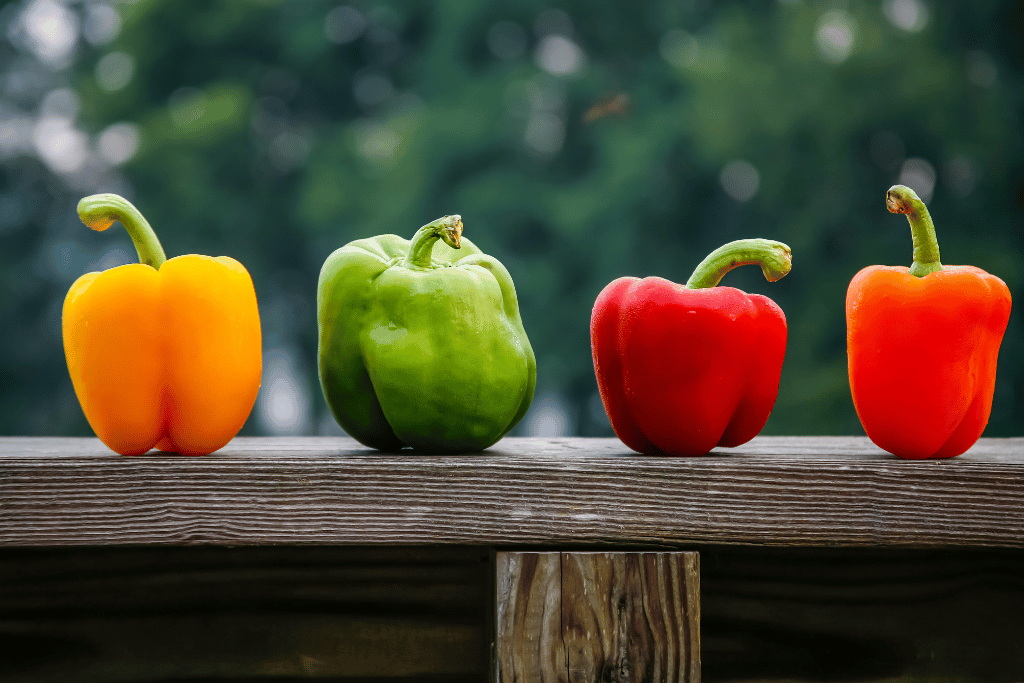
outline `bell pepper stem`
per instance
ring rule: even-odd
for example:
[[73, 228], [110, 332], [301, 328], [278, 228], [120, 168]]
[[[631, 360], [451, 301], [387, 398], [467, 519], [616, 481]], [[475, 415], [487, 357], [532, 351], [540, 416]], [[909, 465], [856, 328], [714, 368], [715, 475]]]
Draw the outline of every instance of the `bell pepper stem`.
[[412, 238], [409, 251], [404, 261], [406, 267], [430, 268], [431, 264], [431, 256], [434, 245], [438, 239], [442, 239], [446, 244], [455, 249], [461, 248], [461, 237], [463, 230], [463, 224], [460, 215], [448, 215], [431, 222], [420, 228]]
[[895, 185], [887, 191], [886, 202], [889, 212], [896, 214], [905, 214], [911, 227], [913, 243], [913, 263], [910, 268], [910, 273], [917, 277], [923, 277], [931, 273], [942, 270], [938, 245], [933, 222], [924, 203], [912, 189], [903, 185]]
[[767, 280], [773, 282], [782, 278], [790, 271], [792, 263], [791, 249], [781, 242], [757, 238], [733, 241], [717, 249], [707, 256], [697, 267], [685, 285], [690, 290], [717, 286], [726, 273], [740, 265], [759, 265]]
[[166, 255], [153, 229], [135, 206], [125, 199], [115, 194], [98, 194], [85, 197], [78, 204], [77, 211], [82, 222], [91, 229], [98, 231], [106, 230], [116, 221], [124, 225], [136, 248], [140, 262], [158, 269], [166, 260]]

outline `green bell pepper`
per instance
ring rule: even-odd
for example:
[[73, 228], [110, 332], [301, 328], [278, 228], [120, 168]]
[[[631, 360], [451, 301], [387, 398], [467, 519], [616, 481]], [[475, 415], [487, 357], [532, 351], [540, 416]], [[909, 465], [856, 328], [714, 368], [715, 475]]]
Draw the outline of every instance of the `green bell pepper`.
[[446, 216], [420, 228], [410, 242], [394, 234], [353, 241], [332, 253], [321, 268], [317, 297], [319, 337], [318, 350], [319, 378], [327, 402], [342, 429], [363, 444], [381, 450], [396, 450], [406, 446], [429, 452], [474, 452], [494, 444], [520, 421], [532, 401], [536, 378], [536, 360], [521, 321], [514, 284], [504, 265], [461, 237], [463, 226], [460, 215]]

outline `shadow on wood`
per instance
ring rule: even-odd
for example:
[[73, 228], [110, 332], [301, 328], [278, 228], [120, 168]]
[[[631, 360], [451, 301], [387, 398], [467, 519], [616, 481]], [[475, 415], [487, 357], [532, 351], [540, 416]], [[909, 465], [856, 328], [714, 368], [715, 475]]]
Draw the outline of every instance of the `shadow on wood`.
[[[528, 564], [511, 585], [506, 562], [503, 584], [526, 602], [495, 620], [492, 553], [488, 548], [427, 547], [341, 548], [302, 546], [248, 547], [77, 547], [61, 548], [0, 548], [0, 683], [256, 683], [281, 683], [308, 678], [348, 683], [473, 683], [488, 680], [493, 629], [532, 603], [534, 631], [547, 621], [548, 629], [562, 627], [562, 601], [550, 606], [548, 591], [560, 592], [574, 581], [559, 553], [520, 553]], [[770, 548], [700, 545], [700, 676], [705, 683], [950, 683], [1010, 683], [1024, 678], [1024, 551], [1016, 549], [916, 548]], [[587, 613], [588, 586], [565, 643], [573, 646], [582, 671], [624, 642], [617, 628], [633, 624], [629, 605], [616, 620]], [[527, 642], [521, 629], [517, 667], [535, 662], [540, 642]], [[597, 624], [611, 624], [607, 642], [589, 643], [585, 636]], [[560, 645], [550, 671], [560, 665], [567, 681], [569, 648]], [[605, 574], [604, 585], [629, 585], [630, 570], [611, 569], [623, 580]], [[657, 580], [646, 594], [675, 589], [670, 581]], [[607, 681], [621, 680], [621, 669], [605, 667]], [[506, 644], [500, 653], [506, 671], [511, 653]], [[547, 578], [536, 576], [551, 557]], [[645, 567], [645, 577], [664, 576]], [[628, 604], [631, 592], [619, 589]]]
[[0, 683], [136, 683], [289, 681], [310, 678], [323, 681], [411, 683], [476, 683], [487, 678], [489, 644], [484, 626], [490, 592], [490, 553], [484, 548], [395, 548], [387, 549], [270, 547], [266, 548], [78, 548], [72, 549], [0, 549]]
[[707, 683], [762, 683], [767, 680], [791, 683], [946, 683], [957, 681], [976, 683], [1009, 683], [1024, 680], [1024, 554], [1017, 550], [946, 548], [924, 549], [772, 548], [700, 547], [703, 677]]

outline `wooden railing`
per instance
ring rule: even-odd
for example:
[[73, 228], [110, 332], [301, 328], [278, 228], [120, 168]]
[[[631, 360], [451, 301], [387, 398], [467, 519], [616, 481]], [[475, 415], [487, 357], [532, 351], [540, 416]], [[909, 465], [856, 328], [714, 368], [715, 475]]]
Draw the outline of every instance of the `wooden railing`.
[[94, 439], [4, 437], [0, 447], [0, 681], [92, 680], [97, 681], [258, 680], [311, 675], [346, 681], [677, 680], [703, 680], [1024, 681], [1024, 439], [984, 439], [964, 456], [945, 461], [910, 462], [885, 454], [861, 437], [766, 437], [700, 458], [657, 458], [634, 455], [616, 439], [506, 439], [484, 453], [459, 456], [377, 453], [340, 438], [239, 438], [217, 453], [196, 459], [163, 454], [126, 458], [114, 455]]

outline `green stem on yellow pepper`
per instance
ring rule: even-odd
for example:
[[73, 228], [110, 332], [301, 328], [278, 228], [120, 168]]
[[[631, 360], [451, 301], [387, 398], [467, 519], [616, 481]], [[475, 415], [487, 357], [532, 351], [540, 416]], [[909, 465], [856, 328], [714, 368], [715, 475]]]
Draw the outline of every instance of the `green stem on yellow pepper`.
[[923, 277], [931, 273], [942, 270], [938, 245], [933, 222], [924, 203], [912, 189], [903, 185], [896, 185], [887, 190], [886, 203], [890, 213], [906, 215], [912, 231], [913, 247], [913, 263], [910, 268], [910, 273], [917, 277]]
[[685, 285], [689, 289], [707, 288], [717, 286], [726, 273], [740, 265], [759, 265], [767, 280], [773, 282], [782, 278], [790, 271], [792, 263], [791, 251], [788, 246], [780, 242], [758, 238], [739, 240], [726, 244], [709, 254], [697, 267]]
[[460, 215], [450, 215], [438, 219], [420, 228], [412, 238], [409, 251], [403, 263], [407, 267], [431, 268], [431, 256], [434, 245], [438, 239], [442, 239], [449, 246], [456, 249], [462, 248], [460, 240], [463, 230], [463, 224]]
[[140, 262], [158, 269], [166, 260], [166, 255], [154, 231], [138, 209], [125, 199], [115, 194], [98, 194], [85, 197], [78, 204], [78, 214], [82, 222], [91, 229], [98, 231], [106, 230], [116, 221], [124, 225], [136, 248]]

